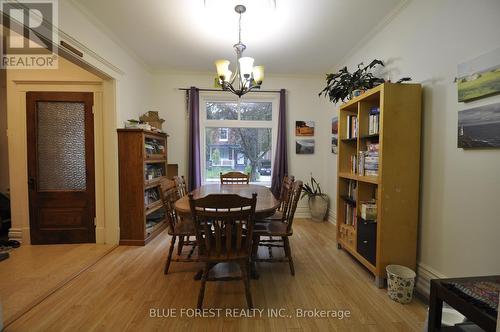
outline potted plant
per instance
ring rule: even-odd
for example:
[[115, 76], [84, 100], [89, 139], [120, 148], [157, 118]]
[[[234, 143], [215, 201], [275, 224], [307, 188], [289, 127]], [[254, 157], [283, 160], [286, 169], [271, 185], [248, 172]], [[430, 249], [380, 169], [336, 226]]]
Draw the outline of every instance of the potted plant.
[[357, 96], [364, 91], [372, 88], [385, 82], [386, 81], [382, 78], [375, 77], [371, 71], [375, 67], [379, 65], [384, 66], [383, 61], [375, 59], [368, 66], [363, 66], [363, 63], [358, 64], [358, 69], [351, 74], [345, 66], [336, 73], [331, 73], [326, 76], [327, 85], [319, 94], [319, 96], [323, 95], [326, 97], [328, 96], [331, 102], [336, 103], [352, 97], [354, 92]]
[[311, 174], [310, 182], [303, 185], [303, 191], [301, 199], [308, 197], [308, 203], [311, 215], [313, 221], [320, 222], [325, 220], [326, 215], [328, 208], [329, 203], [329, 199], [326, 194], [322, 193], [320, 185], [316, 180]]

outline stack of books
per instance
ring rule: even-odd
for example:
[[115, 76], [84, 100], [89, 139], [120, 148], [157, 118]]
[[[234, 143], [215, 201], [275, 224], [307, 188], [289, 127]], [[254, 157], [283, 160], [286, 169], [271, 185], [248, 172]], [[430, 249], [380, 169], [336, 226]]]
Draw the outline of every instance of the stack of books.
[[379, 125], [380, 109], [379, 107], [375, 107], [370, 110], [369, 115], [369, 127], [368, 134], [371, 135], [375, 135], [379, 133]]
[[354, 159], [351, 155], [351, 167], [353, 162], [357, 162], [354, 167], [358, 169], [353, 172], [351, 168], [352, 173], [356, 173], [362, 176], [378, 176], [379, 162], [379, 143], [373, 143], [367, 142], [367, 151], [360, 151], [358, 157], [354, 156]]
[[347, 119], [346, 130], [347, 128], [346, 137], [348, 139], [357, 138], [358, 136], [358, 120], [356, 115], [349, 115], [348, 114]]

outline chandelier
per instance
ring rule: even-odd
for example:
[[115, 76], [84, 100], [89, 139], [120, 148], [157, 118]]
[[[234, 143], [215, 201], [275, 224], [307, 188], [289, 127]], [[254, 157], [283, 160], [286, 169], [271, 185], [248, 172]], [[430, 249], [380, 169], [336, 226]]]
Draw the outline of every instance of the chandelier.
[[217, 78], [216, 83], [225, 91], [229, 91], [241, 98], [241, 96], [254, 89], [259, 89], [264, 79], [264, 66], [254, 66], [254, 59], [250, 57], [242, 57], [243, 53], [247, 46], [241, 42], [241, 22], [242, 14], [246, 12], [246, 7], [242, 5], [237, 5], [235, 8], [236, 13], [239, 14], [239, 24], [238, 43], [233, 46], [237, 56], [237, 63], [234, 75], [231, 70], [229, 70], [230, 61], [222, 59], [215, 62], [217, 73]]

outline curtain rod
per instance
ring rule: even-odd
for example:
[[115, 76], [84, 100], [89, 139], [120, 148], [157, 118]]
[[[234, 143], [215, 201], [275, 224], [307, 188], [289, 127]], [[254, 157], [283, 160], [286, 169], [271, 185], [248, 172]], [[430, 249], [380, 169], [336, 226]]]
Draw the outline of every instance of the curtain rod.
[[[199, 91], [210, 92], [231, 92], [218, 89], [200, 88], [198, 88]], [[248, 92], [267, 93], [280, 93], [280, 90], [252, 90]], [[187, 91], [191, 90], [189, 89], [191, 88], [178, 88], [178, 90]]]

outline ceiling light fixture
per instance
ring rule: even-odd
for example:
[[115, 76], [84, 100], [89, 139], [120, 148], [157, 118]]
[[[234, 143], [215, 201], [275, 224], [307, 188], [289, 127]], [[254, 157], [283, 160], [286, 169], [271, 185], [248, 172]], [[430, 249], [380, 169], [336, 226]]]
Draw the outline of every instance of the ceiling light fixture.
[[245, 94], [254, 89], [259, 89], [264, 79], [264, 66], [254, 66], [254, 59], [250, 57], [242, 57], [243, 53], [247, 46], [241, 42], [241, 22], [242, 14], [246, 12], [246, 7], [242, 5], [236, 5], [235, 10], [239, 15], [238, 43], [233, 46], [236, 52], [237, 58], [237, 63], [234, 75], [231, 70], [229, 70], [230, 61], [224, 59], [215, 61], [218, 79], [216, 81], [223, 91], [229, 91], [235, 94], [240, 98]]

